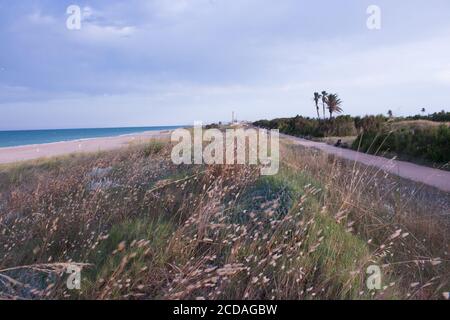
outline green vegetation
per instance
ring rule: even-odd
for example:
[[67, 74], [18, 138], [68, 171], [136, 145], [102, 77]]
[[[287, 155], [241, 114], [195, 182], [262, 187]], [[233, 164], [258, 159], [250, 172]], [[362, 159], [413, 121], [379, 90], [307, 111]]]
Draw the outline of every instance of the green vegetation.
[[[282, 118], [270, 120], [262, 120], [254, 122], [254, 126], [270, 129], [279, 129], [281, 133], [308, 138], [325, 138], [334, 137], [338, 138], [349, 137], [357, 137], [350, 146], [355, 150], [375, 154], [394, 156], [407, 160], [416, 161], [426, 164], [436, 164], [441, 166], [447, 164], [450, 160], [450, 128], [448, 123], [442, 123], [450, 119], [450, 113], [441, 112], [426, 116], [402, 117], [393, 118], [391, 110], [388, 118], [382, 115], [359, 117], [353, 117], [346, 115], [324, 120], [308, 118], [298, 116], [291, 118]], [[317, 109], [320, 95], [316, 95], [315, 100]]]
[[152, 155], [158, 154], [163, 148], [164, 146], [164, 144], [160, 142], [156, 141], [151, 141], [144, 146], [142, 150], [145, 157], [149, 157]]
[[[318, 104], [320, 100], [322, 100], [323, 112], [323, 119], [326, 119], [326, 115], [325, 110], [327, 107], [329, 114], [329, 119], [333, 119], [333, 113], [342, 113], [343, 111], [341, 107], [342, 106], [342, 102], [338, 95], [339, 94], [330, 94], [325, 91], [322, 91], [320, 95], [318, 92], [314, 92], [314, 96], [313, 100], [314, 100], [317, 113], [317, 119], [320, 119], [319, 106]], [[327, 106], [325, 109], [325, 105]]]
[[[443, 110], [442, 111], [427, 115], [419, 115], [411, 116], [403, 118], [399, 118], [399, 121], [404, 120], [426, 120], [438, 122], [450, 122], [450, 112], [447, 112]], [[425, 112], [425, 109], [422, 109], [422, 112]]]
[[397, 155], [402, 158], [428, 161], [440, 164], [447, 164], [450, 160], [450, 126], [443, 124], [438, 126], [431, 126], [420, 128], [410, 128], [403, 126], [398, 129], [392, 130], [388, 130], [390, 126], [378, 131], [370, 130], [360, 134], [354, 142], [352, 147], [363, 152], [382, 154], [385, 153]]
[[359, 122], [360, 118], [353, 118], [350, 116], [344, 115], [346, 116], [339, 116], [331, 119], [323, 120], [314, 119], [300, 116], [297, 116], [293, 118], [282, 118], [271, 120], [262, 120], [254, 122], [253, 125], [263, 128], [272, 129], [279, 129], [281, 133], [297, 136], [306, 137], [318, 137], [341, 136], [353, 136], [357, 135]]
[[[287, 245], [291, 241], [299, 241], [292, 247], [293, 253], [277, 260], [270, 275], [274, 279], [274, 283], [297, 283], [297, 290], [305, 292], [315, 290], [311, 298], [326, 298], [355, 299], [367, 297], [367, 293], [363, 295], [359, 293], [364, 284], [364, 274], [360, 272], [356, 275], [352, 272], [367, 264], [370, 256], [367, 244], [358, 237], [346, 232], [345, 227], [341, 225], [327, 212], [320, 208], [320, 196], [321, 183], [303, 172], [299, 172], [283, 165], [278, 175], [260, 178], [254, 188], [250, 190], [248, 199], [260, 197], [272, 204], [276, 214], [274, 219], [261, 220], [254, 220], [263, 222], [267, 227], [261, 234], [272, 234], [270, 227], [274, 221], [279, 221], [275, 235], [284, 239], [282, 243]], [[298, 293], [290, 292], [284, 292], [278, 298], [290, 299]], [[254, 212], [258, 210], [253, 202], [246, 210]], [[327, 289], [318, 293], [314, 286], [321, 286]], [[254, 252], [254, 248], [241, 248], [246, 252]], [[275, 287], [270, 291], [277, 291]], [[288, 258], [294, 256], [295, 260]], [[264, 216], [264, 211], [259, 215]]]
[[[130, 221], [126, 221], [112, 227], [107, 238], [100, 243], [96, 251], [91, 253], [89, 260], [93, 267], [87, 269], [83, 278], [82, 286], [84, 290], [80, 298], [94, 296], [102, 287], [110, 285], [113, 288], [109, 294], [111, 298], [121, 298], [120, 293], [122, 288], [128, 286], [133, 286], [131, 290], [136, 289], [146, 285], [145, 280], [141, 278], [146, 270], [162, 270], [168, 258], [165, 254], [165, 246], [173, 231], [174, 225], [169, 221], [162, 219], [137, 218]], [[114, 274], [119, 273], [121, 278], [125, 279], [124, 284], [114, 285]], [[155, 282], [164, 280], [154, 278]], [[126, 279], [133, 279], [133, 282], [129, 281]], [[155, 272], [155, 276], [158, 276], [158, 272]], [[106, 281], [110, 281], [109, 285]], [[157, 291], [153, 294], [157, 295]]]

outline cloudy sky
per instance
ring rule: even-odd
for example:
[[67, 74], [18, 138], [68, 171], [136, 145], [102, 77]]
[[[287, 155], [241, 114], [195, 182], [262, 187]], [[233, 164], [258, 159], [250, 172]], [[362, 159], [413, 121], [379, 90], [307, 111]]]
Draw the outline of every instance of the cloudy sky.
[[[240, 119], [252, 120], [300, 114], [314, 117], [313, 91], [339, 92], [346, 114], [386, 113], [391, 108], [396, 115], [416, 114], [423, 106], [430, 112], [450, 109], [450, 2], [446, 0], [339, 0], [127, 0], [70, 1], [54, 0], [0, 0], [0, 130], [18, 129], [97, 127], [191, 124], [197, 119], [205, 122], [229, 120], [234, 109]], [[69, 30], [66, 26], [68, 5], [78, 5], [82, 11], [81, 30]], [[374, 4], [381, 8], [381, 30], [369, 30], [366, 25], [368, 6]]]

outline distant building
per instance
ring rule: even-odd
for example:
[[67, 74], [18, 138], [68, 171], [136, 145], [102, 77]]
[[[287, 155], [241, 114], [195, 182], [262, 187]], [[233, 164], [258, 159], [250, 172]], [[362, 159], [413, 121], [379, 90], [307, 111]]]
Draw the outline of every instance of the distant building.
[[237, 120], [235, 116], [235, 112], [233, 111], [232, 110], [232, 115], [231, 124], [233, 124], [237, 122]]

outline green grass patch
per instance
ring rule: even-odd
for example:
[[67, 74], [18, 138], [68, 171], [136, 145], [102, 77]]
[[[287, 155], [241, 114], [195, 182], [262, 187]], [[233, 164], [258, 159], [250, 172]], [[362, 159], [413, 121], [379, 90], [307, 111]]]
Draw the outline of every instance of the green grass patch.
[[164, 147], [165, 145], [166, 144], [160, 141], [150, 141], [140, 148], [142, 148], [141, 151], [144, 156], [145, 157], [149, 157], [153, 155], [158, 154]]
[[[263, 273], [270, 281], [250, 298], [267, 299], [274, 297], [278, 299], [306, 298], [329, 299], [351, 299], [368, 297], [369, 293], [365, 291], [365, 265], [369, 256], [369, 250], [366, 243], [357, 236], [345, 230], [345, 226], [338, 224], [331, 214], [322, 209], [322, 198], [320, 192], [310, 192], [321, 188], [320, 183], [307, 174], [283, 166], [277, 175], [261, 177], [250, 191], [242, 197], [236, 212], [240, 212], [244, 209], [251, 210], [261, 216], [260, 221], [263, 221], [264, 229], [260, 234], [270, 234], [268, 238], [257, 243], [253, 242], [242, 244], [237, 255], [237, 261], [256, 253], [259, 257], [251, 271], [251, 275], [246, 277], [242, 275], [236, 278], [224, 293], [224, 298], [231, 297], [238, 292], [243, 295], [245, 287], [241, 283], [248, 283]], [[256, 197], [268, 201], [278, 199], [279, 205], [276, 209], [276, 214], [270, 219], [264, 217], [264, 208], [258, 210], [258, 202], [250, 201]], [[261, 265], [257, 262], [270, 256], [277, 247], [285, 246], [289, 251], [282, 254], [281, 258], [272, 265], [267, 262]], [[274, 230], [271, 229], [271, 221], [283, 219], [287, 215], [293, 216], [290, 220]], [[246, 215], [236, 215], [233, 222], [244, 223], [251, 229], [251, 219]], [[302, 220], [302, 228], [298, 223]], [[360, 296], [360, 291], [366, 292]], [[279, 287], [285, 288], [279, 291]]]
[[148, 292], [156, 292], [156, 288], [152, 288], [147, 286], [160, 282], [153, 279], [142, 278], [143, 274], [148, 275], [147, 269], [154, 270], [153, 276], [157, 277], [161, 274], [158, 269], [163, 269], [168, 257], [165, 252], [168, 240], [172, 234], [174, 227], [170, 222], [160, 219], [135, 219], [112, 227], [107, 239], [102, 241], [96, 250], [88, 260], [94, 266], [84, 271], [82, 284], [83, 292], [82, 297], [92, 297], [92, 294], [102, 292], [108, 292], [107, 298], [120, 298], [123, 291], [130, 291], [127, 287], [127, 279], [133, 279], [133, 286], [137, 287], [140, 283], [144, 286], [141, 290]]

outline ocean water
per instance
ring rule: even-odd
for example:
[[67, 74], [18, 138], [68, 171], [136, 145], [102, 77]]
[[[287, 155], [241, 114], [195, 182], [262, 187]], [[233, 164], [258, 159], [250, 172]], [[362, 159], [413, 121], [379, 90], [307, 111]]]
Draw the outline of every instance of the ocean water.
[[99, 128], [77, 129], [65, 129], [43, 130], [34, 130], [0, 131], [0, 147], [9, 147], [38, 144], [58, 142], [94, 138], [103, 137], [118, 136], [149, 131], [172, 130], [183, 126], [156, 126], [154, 127], [134, 127], [112, 128]]

